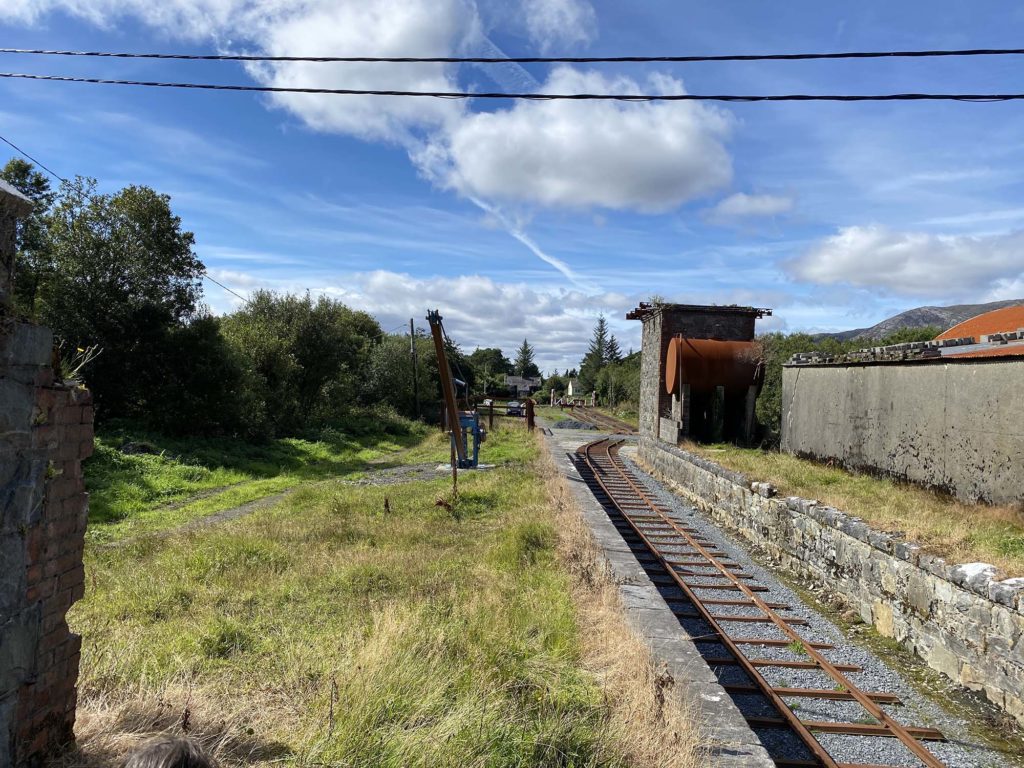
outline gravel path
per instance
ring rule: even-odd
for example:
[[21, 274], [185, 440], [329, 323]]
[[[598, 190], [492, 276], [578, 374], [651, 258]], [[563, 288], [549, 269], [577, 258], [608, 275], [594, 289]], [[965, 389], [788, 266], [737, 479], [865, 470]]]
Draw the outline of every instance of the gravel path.
[[[864, 671], [847, 673], [851, 681], [864, 690], [898, 694], [904, 705], [884, 705], [885, 711], [904, 724], [940, 729], [948, 742], [926, 742], [927, 747], [950, 768], [1000, 768], [1023, 765], [1019, 757], [995, 752], [974, 734], [966, 721], [951, 715], [917, 692], [903, 677], [868, 650], [851, 642], [834, 623], [810, 607], [747, 554], [745, 549], [681, 499], [637, 467], [624, 448], [621, 456], [653, 497], [672, 517], [695, 529], [714, 545], [769, 591], [758, 593], [764, 600], [792, 606], [785, 615], [807, 619], [808, 625], [794, 627], [807, 642], [832, 643], [836, 648], [822, 652], [831, 662], [859, 665]], [[895, 739], [818, 734], [819, 741], [840, 761], [898, 766], [921, 766], [920, 761]], [[804, 720], [874, 722], [856, 702], [790, 698], [785, 701]], [[823, 671], [765, 667], [759, 669], [766, 680], [777, 686], [833, 689], [836, 685]], [[755, 728], [763, 742], [774, 756], [800, 757], [804, 746], [779, 729]], [[770, 706], [761, 694], [732, 694], [737, 705], [746, 715], [773, 715]], [[735, 622], [727, 624], [733, 637], [785, 637], [778, 628]], [[751, 656], [775, 659], [806, 660], [797, 647], [748, 646]], [[714, 671], [722, 683], [747, 683], [746, 675], [736, 666], [722, 666]], [[693, 637], [709, 633], [710, 627], [700, 619], [682, 618], [679, 623]], [[700, 649], [705, 658], [728, 656], [721, 645], [707, 644]], [[660, 591], [669, 600], [683, 596], [676, 586], [666, 585]], [[721, 580], [697, 578], [687, 580], [707, 583]], [[729, 608], [728, 613], [738, 615], [745, 611]], [[711, 596], [711, 589], [700, 596]]]

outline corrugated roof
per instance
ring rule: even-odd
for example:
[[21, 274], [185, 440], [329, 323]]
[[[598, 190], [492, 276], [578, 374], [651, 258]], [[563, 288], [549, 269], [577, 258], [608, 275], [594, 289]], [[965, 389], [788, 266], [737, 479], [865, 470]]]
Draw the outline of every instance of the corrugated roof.
[[967, 337], [972, 337], [977, 341], [981, 341], [981, 336], [990, 334], [1014, 332], [1024, 327], [1024, 305], [1016, 305], [987, 312], [969, 319], [949, 329], [935, 338], [939, 340]]

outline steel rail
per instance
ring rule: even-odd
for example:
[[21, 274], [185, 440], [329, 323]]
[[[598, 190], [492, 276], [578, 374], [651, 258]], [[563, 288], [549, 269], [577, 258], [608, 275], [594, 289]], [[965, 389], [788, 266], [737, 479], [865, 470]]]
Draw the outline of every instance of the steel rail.
[[935, 738], [937, 733], [930, 729], [909, 729], [896, 721], [877, 705], [871, 695], [859, 690], [841, 670], [850, 666], [829, 662], [812, 643], [808, 643], [766, 602], [757, 596], [757, 591], [746, 584], [710, 551], [714, 546], [707, 546], [663, 512], [637, 484], [618, 458], [617, 453], [622, 441], [607, 438], [588, 444], [580, 449], [598, 485], [644, 544], [663, 566], [705, 620], [719, 635], [723, 644], [778, 711], [783, 721], [791, 727], [821, 763], [831, 768], [841, 766], [824, 749], [806, 725], [796, 717], [777, 692], [757, 671], [756, 666], [771, 666], [749, 660], [721, 625], [722, 616], [712, 614], [667, 558], [641, 529], [610, 488], [595, 456], [595, 449], [602, 450], [619, 483], [625, 483], [629, 489], [662, 522], [654, 522], [659, 526], [668, 526], [739, 591], [793, 642], [800, 643], [804, 653], [814, 662], [813, 666], [828, 674], [843, 690], [880, 724], [871, 733], [894, 736], [929, 768], [946, 768], [910, 731], [928, 732], [928, 738]]
[[612, 429], [618, 433], [632, 434], [636, 432], [634, 428], [626, 422], [599, 412], [595, 409], [592, 409], [588, 406], [577, 406], [575, 410], [579, 412], [584, 421], [589, 421], [598, 426], [604, 426]]
[[603, 479], [592, 454], [596, 446], [603, 445], [610, 464], [614, 468], [610, 446], [619, 444], [608, 439], [589, 444], [583, 447], [585, 459], [592, 471], [594, 479], [606, 494], [610, 502], [616, 506], [637, 535], [657, 558], [697, 610], [702, 614], [705, 622], [717, 633], [723, 644], [748, 676], [758, 684], [782, 718], [786, 721], [824, 768], [839, 768], [838, 764], [821, 745], [739, 649], [715, 617], [702, 603], [693, 590], [676, 572], [673, 566], [625, 511], [620, 508], [615, 497]]

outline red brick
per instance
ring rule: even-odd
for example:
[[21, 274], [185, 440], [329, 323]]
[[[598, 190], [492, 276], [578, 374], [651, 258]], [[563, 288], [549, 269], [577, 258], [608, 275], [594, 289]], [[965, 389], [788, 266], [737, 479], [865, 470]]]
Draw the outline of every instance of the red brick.
[[71, 405], [64, 404], [63, 406], [58, 405], [56, 409], [56, 414], [55, 423], [63, 425], [72, 424], [77, 424], [81, 423], [81, 413], [79, 408]]
[[66, 435], [61, 443], [59, 447], [58, 454], [61, 460], [67, 462], [78, 460], [80, 458], [81, 444], [78, 440], [78, 435]]
[[84, 541], [75, 520], [70, 520], [74, 526], [72, 531], [61, 541], [61, 547], [60, 554], [63, 556], [73, 556], [77, 560], [81, 561], [83, 557], [84, 545]]
[[49, 642], [55, 644], [50, 647], [53, 647], [60, 642], [55, 634], [52, 639], [48, 641], [46, 640], [47, 636], [59, 629], [65, 632], [67, 631], [66, 627], [65, 618], [63, 613], [52, 613], [43, 617], [42, 627], [43, 639], [41, 642]]
[[59, 588], [61, 591], [73, 588], [78, 584], [83, 583], [85, 578], [84, 567], [79, 557], [75, 566], [62, 574], [59, 578]]
[[[45, 540], [45, 534], [41, 526], [37, 525], [29, 529], [25, 539], [26, 549], [26, 555], [29, 563], [38, 563], [43, 552]], [[41, 569], [37, 574], [31, 566], [27, 571], [28, 583], [31, 584], [37, 582], [42, 575]]]
[[31, 446], [36, 449], [55, 447], [59, 436], [58, 430], [52, 424], [44, 423], [33, 427], [31, 433]]
[[38, 583], [43, 579], [43, 570], [40, 564], [31, 564], [26, 570], [27, 581], [29, 584]]
[[91, 426], [94, 421], [94, 408], [90, 405], [82, 408], [81, 413], [80, 423], [89, 425]]
[[62, 501], [59, 512], [55, 507], [50, 510], [55, 513], [45, 527], [45, 535], [52, 542], [54, 541], [61, 542], [67, 537], [74, 533], [75, 527], [74, 520], [68, 518], [65, 511], [67, 503]]
[[41, 369], [36, 373], [35, 380], [35, 385], [38, 387], [48, 387], [52, 386], [54, 379], [54, 375], [52, 367], [46, 366]]
[[56, 578], [44, 579], [35, 584], [30, 585], [27, 591], [27, 598], [29, 603], [33, 603], [41, 600], [45, 600], [53, 594], [55, 585]]

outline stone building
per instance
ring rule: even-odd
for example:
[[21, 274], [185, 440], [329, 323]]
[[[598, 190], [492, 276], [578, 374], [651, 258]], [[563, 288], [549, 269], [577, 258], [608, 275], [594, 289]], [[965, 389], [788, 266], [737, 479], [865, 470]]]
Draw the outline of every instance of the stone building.
[[642, 303], [625, 317], [643, 322], [642, 341], [639, 427], [641, 436], [676, 444], [685, 437], [749, 440], [753, 429], [753, 405], [760, 387], [757, 370], [761, 355], [754, 341], [756, 320], [772, 313], [770, 309], [736, 306], [714, 306], [656, 303]]

